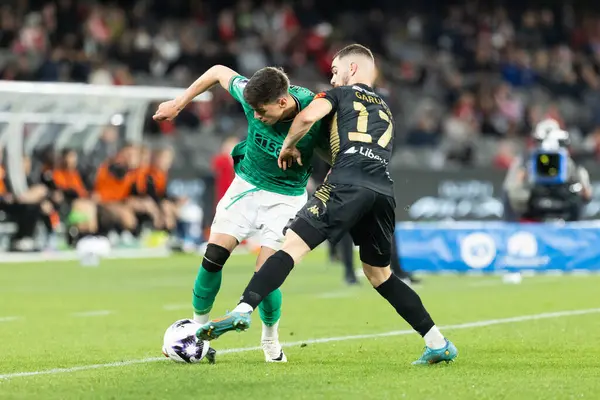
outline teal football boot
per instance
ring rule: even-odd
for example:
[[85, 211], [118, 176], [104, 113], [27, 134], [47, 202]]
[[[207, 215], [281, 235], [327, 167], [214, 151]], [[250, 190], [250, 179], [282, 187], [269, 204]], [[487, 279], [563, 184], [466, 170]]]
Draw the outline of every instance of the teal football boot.
[[458, 351], [456, 347], [452, 342], [445, 338], [446, 343], [445, 347], [438, 349], [432, 349], [426, 346], [423, 353], [420, 358], [412, 363], [412, 365], [423, 365], [436, 364], [442, 362], [450, 363], [456, 359], [458, 355]]
[[223, 317], [212, 320], [201, 326], [196, 333], [197, 337], [202, 340], [213, 340], [218, 338], [225, 333], [229, 331], [235, 330], [239, 332], [247, 330], [250, 327], [251, 321], [250, 313], [230, 312]]

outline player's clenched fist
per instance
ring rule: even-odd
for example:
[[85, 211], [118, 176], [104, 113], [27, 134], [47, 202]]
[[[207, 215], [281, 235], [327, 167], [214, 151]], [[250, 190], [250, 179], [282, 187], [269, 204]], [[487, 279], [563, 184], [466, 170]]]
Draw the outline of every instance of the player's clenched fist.
[[159, 121], [172, 120], [180, 113], [181, 109], [178, 104], [177, 100], [170, 100], [160, 104], [153, 117], [154, 120]]

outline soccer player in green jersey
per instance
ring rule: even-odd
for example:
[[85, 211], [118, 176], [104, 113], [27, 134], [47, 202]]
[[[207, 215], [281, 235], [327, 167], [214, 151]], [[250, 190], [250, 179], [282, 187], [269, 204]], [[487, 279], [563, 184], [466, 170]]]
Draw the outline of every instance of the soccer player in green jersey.
[[[251, 236], [259, 235], [261, 249], [256, 262], [256, 270], [260, 269], [265, 260], [279, 250], [283, 242], [285, 225], [291, 220], [307, 201], [306, 187], [310, 174], [311, 161], [315, 148], [320, 142], [318, 134], [320, 128], [317, 123], [298, 145], [304, 162], [284, 171], [278, 167], [278, 156], [294, 117], [312, 101], [314, 94], [308, 89], [290, 85], [288, 77], [280, 69], [269, 67], [259, 70], [249, 79], [224, 66], [217, 65], [209, 69], [199, 78], [178, 98], [160, 104], [154, 116], [155, 120], [172, 120], [194, 98], [218, 83], [231, 94], [242, 106], [248, 122], [248, 138], [236, 146], [232, 152], [236, 176], [225, 195], [218, 204], [207, 248], [194, 285], [193, 296], [194, 320], [202, 324], [207, 322], [222, 280], [222, 268], [232, 252], [240, 242]], [[282, 296], [279, 288], [263, 299], [259, 306], [263, 326], [261, 343], [267, 362], [287, 362], [278, 339], [278, 326], [281, 313]]]

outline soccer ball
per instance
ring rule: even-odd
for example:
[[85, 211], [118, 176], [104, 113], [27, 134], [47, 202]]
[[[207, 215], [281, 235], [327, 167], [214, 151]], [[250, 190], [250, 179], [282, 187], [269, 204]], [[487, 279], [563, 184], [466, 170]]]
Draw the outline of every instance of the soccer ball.
[[162, 351], [165, 356], [173, 361], [185, 363], [197, 363], [206, 357], [210, 363], [214, 363], [216, 351], [210, 347], [209, 342], [198, 340], [195, 334], [201, 325], [193, 320], [185, 319], [174, 322], [165, 332]]

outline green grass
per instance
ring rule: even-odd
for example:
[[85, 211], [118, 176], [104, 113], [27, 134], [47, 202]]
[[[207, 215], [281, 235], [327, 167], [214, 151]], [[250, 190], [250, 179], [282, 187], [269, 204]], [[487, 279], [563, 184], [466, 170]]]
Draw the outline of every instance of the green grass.
[[[415, 334], [290, 346], [286, 351], [289, 364], [265, 365], [261, 350], [217, 355], [217, 364], [180, 365], [166, 360], [137, 364], [4, 379], [0, 381], [0, 399], [36, 398], [43, 399], [98, 398], [107, 399], [228, 398], [297, 399], [596, 399], [600, 390], [600, 312], [442, 331], [459, 346], [460, 355], [455, 364], [416, 368], [409, 363], [419, 356], [424, 342]], [[162, 334], [174, 320], [191, 316], [187, 307], [199, 257], [175, 257], [161, 260], [105, 261], [100, 268], [82, 268], [76, 263], [52, 263], [0, 265], [0, 345], [0, 375], [161, 357]], [[600, 276], [566, 277], [544, 276], [525, 279], [521, 285], [505, 285], [496, 277], [427, 277], [418, 291], [439, 326], [561, 311], [600, 308]], [[364, 281], [361, 288], [346, 288], [342, 282], [341, 267], [327, 263], [324, 253], [316, 253], [296, 269], [284, 287], [284, 313], [281, 325], [281, 341], [300, 342], [310, 339], [390, 332], [410, 328]], [[234, 306], [251, 274], [253, 262], [251, 256], [234, 256], [226, 266], [222, 291], [215, 307], [215, 316]], [[243, 334], [230, 333], [212, 344], [218, 350], [259, 346], [260, 324], [256, 317], [253, 329]], [[109, 315], [79, 316], [75, 313], [109, 310]], [[22, 317], [11, 321], [6, 317]]]

